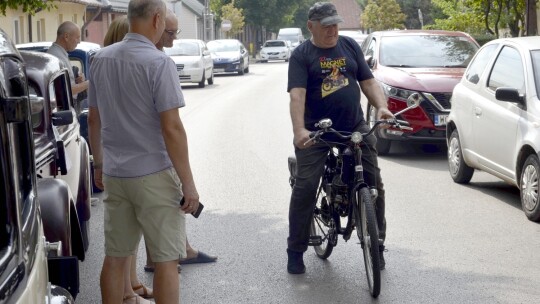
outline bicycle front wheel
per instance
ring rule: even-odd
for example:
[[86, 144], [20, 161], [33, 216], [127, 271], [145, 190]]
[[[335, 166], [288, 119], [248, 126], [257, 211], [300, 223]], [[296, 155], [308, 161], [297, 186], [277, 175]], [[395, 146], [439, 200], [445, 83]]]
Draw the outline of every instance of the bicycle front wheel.
[[310, 241], [314, 242], [313, 247], [318, 257], [322, 259], [327, 259], [331, 254], [335, 245], [335, 225], [330, 213], [330, 206], [327, 204], [326, 197], [322, 196], [317, 203], [314, 212], [310, 228]]
[[367, 279], [371, 295], [376, 298], [380, 294], [381, 282], [379, 252], [379, 238], [377, 222], [374, 203], [367, 187], [363, 187], [358, 190], [356, 194], [355, 215], [355, 220], [357, 232], [363, 251], [364, 262], [366, 271]]

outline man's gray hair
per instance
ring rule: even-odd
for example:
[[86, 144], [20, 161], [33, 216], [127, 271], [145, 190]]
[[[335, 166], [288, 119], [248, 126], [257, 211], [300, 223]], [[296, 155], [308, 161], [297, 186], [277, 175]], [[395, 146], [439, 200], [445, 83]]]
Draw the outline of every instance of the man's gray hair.
[[162, 0], [131, 0], [128, 5], [128, 12], [127, 16], [130, 21], [137, 19], [147, 19], [153, 16], [157, 12], [164, 12], [166, 9], [166, 3]]
[[60, 25], [57, 30], [57, 37], [60, 37], [64, 34], [73, 32], [74, 30], [78, 30], [78, 26], [74, 23], [70, 21], [66, 21], [61, 24]]

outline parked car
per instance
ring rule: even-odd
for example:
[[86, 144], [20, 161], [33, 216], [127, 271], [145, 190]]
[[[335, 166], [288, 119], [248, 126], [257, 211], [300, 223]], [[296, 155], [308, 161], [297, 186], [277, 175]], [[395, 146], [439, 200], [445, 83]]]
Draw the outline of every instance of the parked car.
[[283, 40], [290, 41], [291, 43], [291, 51], [292, 51], [299, 45], [304, 42], [305, 39], [303, 35], [302, 30], [301, 28], [281, 28], [278, 33], [277, 39], [279, 40]]
[[[397, 118], [407, 121], [414, 130], [404, 131], [396, 129], [379, 129], [375, 133], [378, 139], [377, 144], [377, 151], [382, 155], [389, 153], [392, 141], [411, 141], [421, 143], [445, 143], [446, 120], [450, 111], [450, 98], [454, 87], [459, 81], [467, 65], [479, 47], [476, 41], [466, 33], [449, 31], [432, 31], [405, 30], [401, 31], [384, 31], [371, 33], [362, 44], [362, 50], [375, 78], [381, 85], [386, 96], [389, 108], [392, 112], [396, 112], [406, 107], [406, 99], [413, 94], [417, 94], [421, 101], [420, 107], [404, 113]], [[376, 109], [369, 105], [366, 114], [367, 122], [371, 126], [376, 118]]]
[[245, 73], [249, 73], [249, 53], [243, 44], [239, 40], [233, 39], [222, 39], [210, 41], [207, 44], [208, 49], [210, 50], [214, 66], [214, 73], [237, 73], [242, 76]]
[[41, 212], [44, 217], [43, 223], [46, 237], [48, 241], [62, 241], [62, 255], [67, 256], [77, 256], [79, 260], [83, 261], [89, 245], [90, 205], [91, 196], [90, 157], [87, 141], [81, 136], [79, 123], [71, 91], [71, 85], [67, 68], [58, 58], [50, 54], [32, 51], [19, 51], [25, 61], [28, 80], [28, 88], [32, 101], [32, 123], [34, 135], [35, 161], [38, 174], [38, 192], [51, 194], [40, 197]]
[[288, 63], [291, 55], [291, 50], [287, 41], [283, 40], [269, 40], [264, 43], [261, 49], [260, 54], [260, 58], [261, 62], [266, 62], [269, 60], [283, 60]]
[[[62, 245], [44, 240], [43, 223], [46, 219], [42, 217], [39, 202], [43, 199], [52, 199], [43, 196], [37, 189], [37, 174], [34, 159], [32, 123], [29, 116], [32, 110], [40, 107], [40, 103], [31, 102], [28, 93], [24, 61], [4, 31], [0, 29], [0, 141], [2, 145], [0, 151], [0, 303], [74, 303], [73, 298], [67, 290], [57, 285], [57, 282], [78, 281], [78, 268], [68, 266], [73, 263], [73, 258], [59, 256], [58, 248]], [[55, 193], [54, 198], [58, 199], [60, 193]], [[48, 259], [47, 255], [56, 255]], [[56, 283], [52, 276], [57, 277]]]
[[452, 108], [447, 123], [448, 158], [450, 174], [456, 183], [468, 183], [471, 179], [475, 169], [482, 170], [518, 187], [520, 191], [522, 208], [527, 217], [533, 221], [540, 221], [540, 179], [540, 129], [540, 39], [536, 37], [523, 37], [499, 39], [489, 42], [482, 47], [469, 65], [460, 83], [455, 87], [452, 99]]
[[[82, 73], [88, 80], [89, 73], [89, 69], [91, 58], [100, 47], [100, 45], [95, 43], [81, 41], [77, 46], [76, 49], [68, 53], [69, 58], [71, 63], [74, 68], [74, 74]], [[79, 120], [81, 134], [87, 142], [89, 141], [87, 120], [88, 114], [88, 109], [87, 92], [82, 92], [77, 95], [77, 99], [75, 101], [75, 108], [77, 112]], [[35, 42], [31, 43], [20, 44], [16, 45], [17, 49], [22, 50], [27, 50], [43, 52], [47, 52], [52, 43], [53, 42]], [[91, 167], [92, 185], [92, 192], [98, 193], [103, 191], [97, 187], [93, 181], [93, 167]]]
[[207, 81], [209, 85], [212, 85], [214, 80], [213, 75], [214, 71], [212, 58], [208, 49], [204, 41], [196, 39], [180, 39], [178, 40], [174, 40], [172, 48], [164, 48], [165, 53], [169, 55], [176, 64], [179, 77], [181, 83], [197, 83], [200, 88], [205, 88], [205, 81]]
[[339, 30], [339, 35], [346, 36], [353, 38], [359, 45], [362, 45], [363, 41], [367, 38], [368, 34], [365, 34], [360, 31], [348, 30]]

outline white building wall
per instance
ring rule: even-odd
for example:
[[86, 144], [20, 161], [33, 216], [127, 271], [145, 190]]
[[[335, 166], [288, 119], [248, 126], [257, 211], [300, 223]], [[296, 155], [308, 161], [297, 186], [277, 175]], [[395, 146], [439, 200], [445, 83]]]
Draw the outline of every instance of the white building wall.
[[[54, 41], [56, 38], [57, 27], [64, 21], [70, 21], [74, 22], [81, 27], [84, 23], [85, 18], [86, 6], [81, 4], [57, 2], [56, 4], [57, 8], [50, 11], [43, 10], [30, 17], [32, 21], [32, 42], [45, 41]], [[29, 15], [25, 13], [20, 9], [16, 10], [8, 9], [5, 16], [0, 17], [0, 26], [12, 39], [16, 43], [25, 43], [30, 42], [28, 23]], [[15, 25], [19, 26], [18, 30]], [[15, 37], [17, 33], [19, 37]], [[41, 27], [38, 30], [38, 25]]]
[[197, 17], [191, 10], [184, 6], [183, 5], [179, 13], [177, 13], [179, 18], [179, 27], [182, 31], [179, 36], [180, 39], [203, 39], [198, 35], [199, 31]]

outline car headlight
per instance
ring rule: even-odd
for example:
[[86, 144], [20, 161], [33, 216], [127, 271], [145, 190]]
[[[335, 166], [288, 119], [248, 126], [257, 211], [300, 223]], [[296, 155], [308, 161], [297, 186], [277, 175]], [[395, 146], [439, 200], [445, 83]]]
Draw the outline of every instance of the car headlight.
[[381, 83], [382, 88], [387, 99], [391, 98], [399, 100], [406, 102], [409, 97], [410, 96], [415, 93], [418, 93], [420, 97], [420, 101], [424, 100], [423, 96], [420, 92], [409, 90], [397, 88], [383, 83]]

